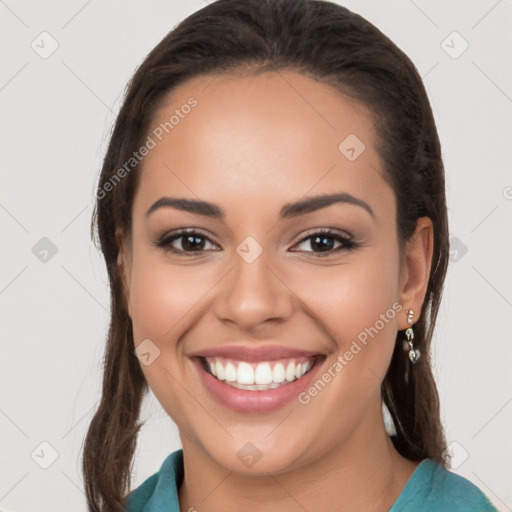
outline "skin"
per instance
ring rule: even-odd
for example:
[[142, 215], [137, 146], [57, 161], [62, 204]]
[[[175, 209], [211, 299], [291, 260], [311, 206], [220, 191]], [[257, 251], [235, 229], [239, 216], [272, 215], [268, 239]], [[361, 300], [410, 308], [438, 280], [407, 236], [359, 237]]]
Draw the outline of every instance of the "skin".
[[[119, 260], [136, 345], [149, 338], [161, 352], [151, 365], [140, 365], [154, 394], [179, 429], [184, 452], [185, 478], [179, 492], [180, 510], [217, 511], [276, 511], [389, 510], [417, 465], [399, 455], [386, 434], [381, 411], [380, 385], [390, 362], [397, 330], [408, 327], [406, 309], [415, 309], [415, 323], [425, 295], [432, 258], [433, 230], [430, 218], [420, 218], [400, 269], [396, 221], [396, 202], [392, 188], [382, 179], [381, 161], [375, 149], [375, 130], [367, 111], [328, 86], [290, 70], [250, 76], [202, 76], [188, 81], [170, 92], [154, 120], [154, 127], [164, 121], [192, 95], [199, 103], [144, 159], [142, 176], [133, 204], [131, 234], [118, 230]], [[403, 307], [307, 406], [294, 401], [274, 412], [244, 415], [217, 404], [204, 388], [188, 355], [203, 348], [229, 344], [277, 344], [327, 354], [319, 376], [335, 363], [362, 331], [376, 322], [396, 302]], [[370, 204], [376, 219], [361, 207], [339, 203], [292, 219], [279, 220], [279, 213], [284, 204], [318, 194], [344, 191]], [[164, 206], [147, 217], [145, 213], [162, 195], [211, 201], [226, 211], [223, 221]], [[194, 227], [202, 231], [204, 251], [177, 255], [154, 246], [154, 242], [172, 230]], [[339, 234], [349, 234], [360, 246], [349, 250], [335, 251], [342, 244], [330, 238], [335, 245], [326, 256], [308, 235], [327, 227]], [[355, 161], [349, 161], [337, 147], [350, 134], [355, 134], [367, 147]], [[263, 253], [250, 264], [238, 255], [236, 247], [249, 235], [262, 246]], [[253, 467], [245, 467], [236, 454], [249, 441], [263, 454]], [[183, 239], [176, 239], [171, 246], [183, 250]]]

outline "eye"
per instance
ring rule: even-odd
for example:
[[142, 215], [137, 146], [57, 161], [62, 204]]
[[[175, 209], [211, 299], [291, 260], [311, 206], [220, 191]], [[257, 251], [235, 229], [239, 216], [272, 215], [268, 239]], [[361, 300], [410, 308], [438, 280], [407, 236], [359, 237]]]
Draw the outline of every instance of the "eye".
[[188, 229], [170, 234], [166, 234], [154, 244], [165, 251], [167, 251], [182, 255], [191, 255], [195, 253], [201, 253], [206, 250], [205, 245], [209, 242], [214, 248], [217, 247], [205, 234], [193, 229]]
[[[304, 252], [312, 252], [317, 253], [316, 255], [320, 257], [325, 256], [342, 251], [349, 250], [357, 247], [357, 244], [350, 238], [328, 229], [324, 229], [315, 232], [307, 236], [300, 241], [298, 245], [309, 244], [309, 247], [314, 250]], [[335, 248], [336, 243], [341, 244]]]

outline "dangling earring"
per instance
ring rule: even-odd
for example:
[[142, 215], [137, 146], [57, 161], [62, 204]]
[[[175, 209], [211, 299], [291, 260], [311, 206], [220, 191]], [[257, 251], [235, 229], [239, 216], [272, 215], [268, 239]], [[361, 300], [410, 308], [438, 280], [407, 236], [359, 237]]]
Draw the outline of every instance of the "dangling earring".
[[411, 362], [414, 364], [417, 362], [421, 355], [420, 351], [418, 349], [414, 349], [413, 342], [414, 336], [414, 332], [412, 327], [414, 312], [412, 309], [408, 309], [404, 312], [406, 312], [408, 316], [407, 321], [410, 326], [406, 329], [405, 333], [407, 338], [407, 341], [404, 340], [404, 350], [409, 351], [408, 355]]

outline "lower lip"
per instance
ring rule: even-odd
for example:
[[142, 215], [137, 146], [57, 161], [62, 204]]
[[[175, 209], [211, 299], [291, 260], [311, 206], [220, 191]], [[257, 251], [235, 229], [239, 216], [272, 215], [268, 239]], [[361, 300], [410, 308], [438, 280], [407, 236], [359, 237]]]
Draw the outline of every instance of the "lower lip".
[[195, 357], [194, 362], [199, 370], [200, 377], [204, 385], [218, 403], [228, 408], [237, 412], [248, 413], [261, 413], [274, 411], [284, 406], [298, 397], [298, 395], [308, 387], [317, 373], [325, 358], [317, 358], [312, 367], [304, 376], [291, 382], [272, 389], [254, 391], [237, 389], [215, 378], [203, 368], [202, 364], [199, 358]]

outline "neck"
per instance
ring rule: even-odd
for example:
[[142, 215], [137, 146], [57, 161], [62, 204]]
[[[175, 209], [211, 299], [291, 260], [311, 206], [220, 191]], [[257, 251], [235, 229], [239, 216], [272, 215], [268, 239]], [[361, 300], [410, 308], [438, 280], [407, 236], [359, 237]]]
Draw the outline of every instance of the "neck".
[[221, 510], [231, 512], [247, 509], [256, 512], [271, 512], [315, 510], [331, 510], [379, 512], [388, 510], [397, 499], [408, 479], [418, 464], [405, 459], [397, 452], [388, 436], [379, 410], [378, 415], [374, 410], [366, 423], [372, 430], [358, 428], [349, 440], [321, 455], [311, 463], [293, 471], [257, 476], [239, 474], [221, 467], [187, 438], [182, 437], [185, 471], [185, 476], [179, 491], [180, 510], [210, 512]]

